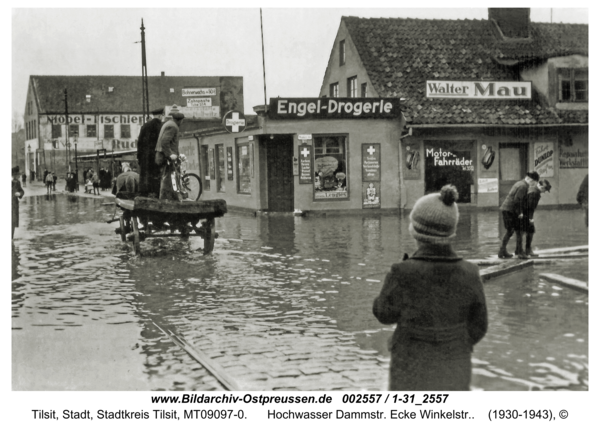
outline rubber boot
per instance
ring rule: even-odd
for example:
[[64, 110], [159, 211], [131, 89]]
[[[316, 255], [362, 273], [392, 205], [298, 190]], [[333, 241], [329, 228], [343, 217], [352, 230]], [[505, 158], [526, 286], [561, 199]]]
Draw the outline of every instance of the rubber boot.
[[529, 257], [538, 257], [539, 255], [534, 253], [532, 250], [531, 246], [533, 237], [533, 233], [527, 233], [526, 236], [526, 249], [525, 254]]
[[498, 255], [498, 257], [502, 259], [511, 258], [514, 256], [508, 252], [506, 248], [511, 237], [513, 232], [507, 230], [506, 234], [505, 235], [502, 240], [501, 246]]

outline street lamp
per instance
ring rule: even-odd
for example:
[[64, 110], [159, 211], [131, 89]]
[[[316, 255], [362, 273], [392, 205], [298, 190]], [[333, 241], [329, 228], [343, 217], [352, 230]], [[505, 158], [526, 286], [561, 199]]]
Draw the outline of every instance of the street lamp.
[[[28, 144], [27, 149], [27, 164], [29, 167], [30, 173], [30, 175], [32, 170], [31, 167], [31, 155], [30, 157], [31, 149], [31, 144]], [[30, 180], [33, 181], [33, 177], [31, 177]]]
[[75, 161], [76, 165], [75, 174], [76, 183], [78, 184], [78, 170], [77, 153], [78, 133], [75, 133], [74, 138], [75, 156]]

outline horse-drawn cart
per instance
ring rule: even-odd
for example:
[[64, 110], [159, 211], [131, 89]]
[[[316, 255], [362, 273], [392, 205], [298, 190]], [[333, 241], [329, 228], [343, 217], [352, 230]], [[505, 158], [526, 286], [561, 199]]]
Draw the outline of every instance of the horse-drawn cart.
[[204, 239], [204, 254], [209, 254], [214, 248], [215, 239], [217, 235], [215, 231], [215, 218], [223, 216], [227, 211], [226, 200], [180, 201], [161, 200], [154, 198], [136, 197], [132, 199], [115, 198], [116, 206], [124, 211], [119, 217], [120, 227], [116, 231], [123, 241], [127, 241], [128, 235], [133, 241], [133, 250], [135, 255], [140, 254], [140, 242], [148, 237], [180, 236], [185, 237], [197, 235]]

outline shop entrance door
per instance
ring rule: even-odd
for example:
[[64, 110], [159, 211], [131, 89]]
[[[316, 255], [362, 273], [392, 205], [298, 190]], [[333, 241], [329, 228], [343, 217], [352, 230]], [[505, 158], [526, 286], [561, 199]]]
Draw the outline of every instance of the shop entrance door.
[[425, 194], [437, 192], [445, 185], [449, 184], [454, 185], [457, 189], [459, 196], [457, 203], [471, 203], [471, 199], [472, 187], [474, 183], [474, 167], [475, 163], [472, 156], [473, 150], [473, 141], [425, 141]]
[[272, 212], [293, 212], [294, 208], [293, 153], [293, 135], [274, 135], [273, 139], [265, 138], [267, 157], [267, 168], [268, 210]]
[[500, 143], [499, 150], [500, 159], [499, 162], [500, 169], [499, 178], [499, 204], [503, 203], [514, 183], [524, 178], [527, 170], [527, 143]]

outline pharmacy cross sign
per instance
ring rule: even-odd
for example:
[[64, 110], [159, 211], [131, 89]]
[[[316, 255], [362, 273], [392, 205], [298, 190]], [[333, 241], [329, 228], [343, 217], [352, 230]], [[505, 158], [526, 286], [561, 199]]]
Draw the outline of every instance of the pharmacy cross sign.
[[244, 132], [246, 125], [246, 121], [243, 113], [234, 110], [226, 113], [223, 118], [223, 124], [228, 132], [233, 133]]
[[367, 152], [371, 155], [376, 152], [375, 148], [372, 146], [370, 146], [367, 150]]
[[307, 157], [310, 153], [310, 151], [306, 148], [304, 148], [301, 152], [301, 154], [304, 156], [302, 157]]

